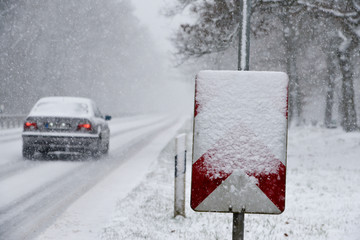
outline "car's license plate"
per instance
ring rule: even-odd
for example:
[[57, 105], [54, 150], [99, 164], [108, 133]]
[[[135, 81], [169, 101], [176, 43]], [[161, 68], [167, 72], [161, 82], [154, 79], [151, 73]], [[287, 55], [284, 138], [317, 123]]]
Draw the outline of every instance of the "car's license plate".
[[69, 123], [59, 123], [47, 122], [49, 123], [45, 123], [45, 128], [54, 130], [57, 129], [70, 129], [70, 127], [71, 127]]

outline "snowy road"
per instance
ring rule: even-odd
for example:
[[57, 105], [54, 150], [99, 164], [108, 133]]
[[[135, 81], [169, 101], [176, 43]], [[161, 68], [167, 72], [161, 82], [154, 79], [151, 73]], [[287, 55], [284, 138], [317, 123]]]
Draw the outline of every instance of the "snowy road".
[[174, 124], [175, 120], [157, 116], [122, 119], [115, 119], [110, 122], [111, 134], [110, 151], [108, 155], [95, 159], [84, 159], [79, 156], [58, 154], [45, 158], [40, 155], [36, 155], [36, 161], [24, 160], [21, 155], [21, 129], [6, 130], [0, 131], [0, 149], [1, 153], [0, 166], [0, 239], [32, 239], [49, 226], [74, 202], [121, 165], [147, 145], [151, 140]]

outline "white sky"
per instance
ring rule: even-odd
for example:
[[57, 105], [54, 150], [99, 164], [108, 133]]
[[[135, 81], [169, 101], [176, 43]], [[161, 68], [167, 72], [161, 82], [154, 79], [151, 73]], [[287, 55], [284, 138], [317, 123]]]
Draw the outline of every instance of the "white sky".
[[174, 49], [170, 43], [169, 39], [174, 32], [178, 27], [181, 22], [184, 22], [185, 17], [178, 16], [173, 18], [169, 18], [161, 15], [160, 12], [164, 6], [174, 3], [174, 0], [131, 0], [136, 10], [134, 12], [141, 22], [141, 23], [147, 27], [151, 33], [153, 38], [163, 50], [168, 51]]
[[[157, 45], [158, 50], [165, 54], [167, 69], [166, 67], [166, 72], [170, 79], [176, 79], [181, 81], [186, 77], [182, 71], [174, 66], [173, 59], [174, 55], [171, 55], [176, 52], [175, 48], [172, 44], [170, 40], [171, 37], [179, 27], [181, 23], [185, 23], [191, 20], [188, 13], [184, 13], [180, 15], [173, 17], [166, 17], [162, 15], [160, 11], [164, 11], [164, 7], [172, 5], [176, 3], [174, 0], [130, 0], [135, 8], [134, 14], [140, 21], [145, 27], [147, 27], [152, 36], [152, 38]], [[185, 86], [176, 86], [178, 92]], [[189, 89], [184, 89], [184, 91], [189, 91]], [[191, 88], [190, 90], [191, 94], [192, 92]]]

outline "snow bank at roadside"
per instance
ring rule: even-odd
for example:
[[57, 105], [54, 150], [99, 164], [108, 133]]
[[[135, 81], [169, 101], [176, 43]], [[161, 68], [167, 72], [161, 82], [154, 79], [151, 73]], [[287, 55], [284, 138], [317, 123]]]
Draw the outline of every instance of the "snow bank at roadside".
[[[360, 133], [345, 133], [340, 129], [300, 128], [292, 128], [289, 133], [287, 190], [286, 209], [282, 215], [246, 215], [245, 234], [246, 239], [327, 239], [332, 240], [344, 239], [355, 240], [360, 239], [359, 221], [360, 217]], [[232, 215], [216, 213], [197, 213], [191, 210], [189, 206], [190, 170], [187, 175], [187, 185], [186, 218], [178, 217], [173, 219], [174, 177], [174, 142], [170, 142], [151, 171], [138, 187], [125, 198], [117, 203], [117, 209], [111, 222], [104, 228], [101, 236], [101, 240], [135, 239], [231, 239], [232, 223]], [[190, 169], [190, 154], [188, 160], [188, 169]]]

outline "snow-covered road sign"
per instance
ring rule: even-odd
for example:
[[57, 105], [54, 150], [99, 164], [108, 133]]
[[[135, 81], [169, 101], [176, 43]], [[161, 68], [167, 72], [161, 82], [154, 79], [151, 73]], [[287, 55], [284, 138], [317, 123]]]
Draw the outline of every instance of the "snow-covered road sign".
[[227, 212], [241, 212], [244, 208], [246, 213], [257, 213], [278, 214], [283, 212], [285, 207], [286, 161], [287, 131], [287, 112], [288, 78], [285, 73], [277, 72], [227, 71], [202, 71], [197, 75], [196, 82], [193, 155], [191, 201], [191, 207], [196, 211]]

